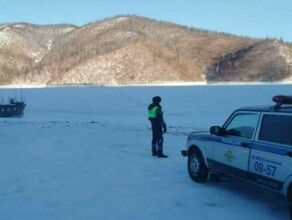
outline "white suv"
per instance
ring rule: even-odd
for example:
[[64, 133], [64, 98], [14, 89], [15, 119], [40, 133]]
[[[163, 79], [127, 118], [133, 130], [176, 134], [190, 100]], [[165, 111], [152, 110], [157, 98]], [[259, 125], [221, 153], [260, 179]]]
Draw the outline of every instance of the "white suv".
[[210, 132], [200, 133], [192, 132], [187, 139], [187, 150], [182, 150], [182, 155], [188, 157], [187, 167], [190, 178], [196, 182], [205, 182], [210, 174], [217, 176], [224, 174], [251, 182], [278, 192], [283, 194], [288, 198], [291, 220], [292, 218], [292, 105], [292, 96], [284, 96], [280, 95], [272, 98], [276, 105], [272, 106], [264, 106], [241, 108], [234, 111], [224, 124], [223, 126], [211, 126]]

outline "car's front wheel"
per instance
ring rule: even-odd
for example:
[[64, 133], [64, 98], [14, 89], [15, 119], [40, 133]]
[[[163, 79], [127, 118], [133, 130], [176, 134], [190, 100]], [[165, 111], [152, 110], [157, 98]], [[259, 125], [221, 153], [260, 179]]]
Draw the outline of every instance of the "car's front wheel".
[[288, 195], [289, 207], [290, 219], [292, 219], [292, 185], [291, 184], [288, 191]]
[[201, 153], [197, 150], [192, 150], [194, 151], [191, 151], [189, 156], [188, 157], [188, 169], [189, 175], [192, 180], [196, 182], [205, 182], [207, 179], [209, 171], [208, 170], [205, 164]]
[[290, 200], [289, 205], [290, 220], [291, 218], [292, 220], [292, 202]]

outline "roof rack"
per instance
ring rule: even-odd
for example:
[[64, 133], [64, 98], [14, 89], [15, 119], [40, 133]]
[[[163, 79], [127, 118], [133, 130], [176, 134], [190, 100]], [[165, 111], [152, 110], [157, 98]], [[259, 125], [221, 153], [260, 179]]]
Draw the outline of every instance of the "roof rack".
[[272, 106], [270, 110], [273, 111], [275, 111], [281, 108], [283, 104], [284, 105], [287, 105], [292, 104], [292, 96], [278, 95], [274, 96], [272, 99], [276, 104], [273, 106]]

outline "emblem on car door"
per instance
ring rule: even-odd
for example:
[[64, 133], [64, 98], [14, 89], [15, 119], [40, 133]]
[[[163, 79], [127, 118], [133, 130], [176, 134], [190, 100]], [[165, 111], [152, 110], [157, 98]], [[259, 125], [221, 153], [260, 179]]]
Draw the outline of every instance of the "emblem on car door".
[[228, 162], [233, 162], [231, 161], [235, 159], [235, 157], [232, 152], [231, 150], [228, 150], [224, 155], [227, 159]]

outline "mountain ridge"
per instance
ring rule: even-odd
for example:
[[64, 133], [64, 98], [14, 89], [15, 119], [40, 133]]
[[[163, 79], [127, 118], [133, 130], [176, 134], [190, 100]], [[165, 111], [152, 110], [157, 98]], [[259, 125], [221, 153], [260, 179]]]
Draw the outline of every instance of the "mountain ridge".
[[291, 80], [292, 68], [292, 44], [270, 39], [256, 39], [203, 30], [137, 16], [117, 16], [105, 20], [87, 24], [81, 27], [68, 24], [52, 25], [37, 25], [25, 23], [9, 24], [0, 24], [0, 85], [18, 84], [51, 85], [103, 84], [145, 84], [171, 82], [208, 82], [233, 81], [238, 82], [261, 81], [272, 81]]

